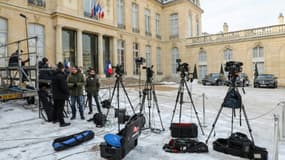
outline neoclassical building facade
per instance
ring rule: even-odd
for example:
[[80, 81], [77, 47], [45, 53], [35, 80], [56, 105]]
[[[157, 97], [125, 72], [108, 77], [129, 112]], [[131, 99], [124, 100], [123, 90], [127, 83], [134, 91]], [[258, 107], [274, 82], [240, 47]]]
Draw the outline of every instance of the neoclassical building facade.
[[[138, 69], [134, 62], [135, 57], [143, 57], [147, 60], [145, 65], [149, 66], [153, 65], [156, 77], [160, 78], [176, 74], [176, 58], [183, 58], [186, 48], [186, 39], [193, 36], [197, 36], [201, 35], [201, 17], [202, 11], [198, 0], [166, 0], [162, 1], [158, 0], [2, 0], [0, 3], [0, 43], [3, 44], [25, 38], [25, 21], [19, 14], [24, 14], [27, 18], [28, 36], [39, 36], [37, 53], [39, 57], [47, 57], [52, 65], [60, 61], [68, 61], [73, 65], [82, 66], [85, 70], [89, 67], [94, 67], [101, 76], [104, 76], [104, 68], [109, 61], [113, 66], [119, 64], [123, 65], [126, 76], [132, 76], [136, 77], [138, 74]], [[0, 56], [6, 56], [15, 51], [15, 47], [2, 47], [0, 51]], [[95, 15], [98, 10], [97, 5], [100, 5], [100, 14]], [[27, 47], [23, 46], [24, 52]]]
[[199, 79], [202, 79], [207, 73], [216, 73], [220, 72], [220, 67], [228, 61], [238, 61], [243, 62], [243, 72], [249, 75], [250, 80], [253, 80], [255, 67], [256, 64], [257, 66], [259, 74], [265, 73], [266, 74], [274, 74], [278, 79], [279, 85], [284, 86], [285, 84], [285, 29], [284, 18], [282, 14], [280, 14], [276, 25], [229, 32], [227, 23], [224, 24], [222, 33], [188, 38], [186, 47], [187, 47], [188, 59], [191, 64], [197, 64]]

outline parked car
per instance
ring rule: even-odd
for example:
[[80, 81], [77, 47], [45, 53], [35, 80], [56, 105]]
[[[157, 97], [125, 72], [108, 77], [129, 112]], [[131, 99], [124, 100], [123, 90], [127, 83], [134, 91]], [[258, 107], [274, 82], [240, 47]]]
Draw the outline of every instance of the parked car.
[[250, 82], [247, 74], [245, 73], [240, 73], [236, 80], [236, 86], [241, 86], [239, 87], [248, 86], [250, 85]]
[[261, 74], [259, 75], [258, 75], [254, 81], [254, 86], [255, 88], [262, 87], [266, 87], [277, 88], [278, 84], [277, 80], [277, 76], [276, 78], [273, 74]]
[[207, 75], [206, 76], [203, 80], [202, 78], [202, 84], [205, 85], [224, 85], [226, 80], [226, 78], [223, 74], [217, 73], [211, 73]]

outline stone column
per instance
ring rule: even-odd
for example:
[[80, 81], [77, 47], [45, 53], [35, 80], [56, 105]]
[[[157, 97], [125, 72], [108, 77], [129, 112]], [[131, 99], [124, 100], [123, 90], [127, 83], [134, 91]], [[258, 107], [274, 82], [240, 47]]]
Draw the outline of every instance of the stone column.
[[83, 55], [82, 42], [83, 44], [82, 39], [82, 31], [83, 30], [79, 29], [77, 31], [77, 57], [76, 55], [77, 61], [77, 66], [79, 67], [83, 67]]
[[112, 65], [114, 66], [118, 64], [118, 60], [117, 57], [118, 59], [117, 52], [117, 38], [115, 37], [113, 37], [113, 41], [112, 54]]
[[98, 70], [100, 76], [104, 76], [104, 68], [103, 63], [104, 65], [103, 58], [103, 35], [98, 33], [98, 67], [99, 65]]
[[59, 23], [57, 26], [56, 24], [56, 51], [55, 60], [55, 64], [56, 64], [61, 61], [63, 64], [63, 58], [62, 43], [62, 27]]

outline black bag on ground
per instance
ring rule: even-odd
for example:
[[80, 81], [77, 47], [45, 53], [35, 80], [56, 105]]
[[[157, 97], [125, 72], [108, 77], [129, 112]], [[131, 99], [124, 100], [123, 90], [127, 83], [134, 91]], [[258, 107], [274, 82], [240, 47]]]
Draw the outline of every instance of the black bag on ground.
[[198, 135], [198, 128], [196, 124], [194, 123], [171, 123], [170, 129], [171, 131], [171, 136], [177, 138], [196, 138]]
[[96, 125], [96, 127], [104, 127], [106, 123], [107, 120], [106, 115], [105, 115], [102, 113], [95, 113], [93, 117], [93, 121]]
[[174, 153], [187, 153], [185, 152], [192, 153], [204, 153], [208, 152], [208, 147], [205, 143], [201, 142], [198, 141], [193, 139], [187, 138], [178, 138], [176, 139], [171, 139], [168, 144], [166, 144], [163, 146], [163, 150], [167, 152]]
[[219, 152], [236, 156], [252, 159], [265, 160], [267, 160], [267, 154], [268, 154], [266, 149], [254, 145], [250, 139], [244, 134], [243, 133], [235, 132], [237, 133], [233, 133], [230, 137], [226, 139], [220, 138], [213, 142], [213, 149]]
[[59, 151], [64, 150], [69, 148], [80, 144], [86, 141], [93, 139], [95, 134], [94, 133], [94, 132], [90, 130], [88, 130], [75, 134], [68, 136], [62, 137], [55, 139], [52, 145], [55, 151]]

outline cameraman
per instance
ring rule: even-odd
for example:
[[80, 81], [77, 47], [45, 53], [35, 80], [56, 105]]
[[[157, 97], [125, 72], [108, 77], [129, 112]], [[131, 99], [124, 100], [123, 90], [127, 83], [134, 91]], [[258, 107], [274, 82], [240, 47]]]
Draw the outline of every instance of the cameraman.
[[93, 68], [90, 68], [88, 72], [88, 76], [86, 80], [86, 84], [85, 86], [87, 94], [88, 103], [89, 107], [89, 113], [87, 114], [92, 114], [92, 97], [94, 97], [96, 103], [97, 109], [99, 113], [102, 113], [101, 110], [100, 104], [98, 98], [98, 94], [100, 86], [99, 80]]

